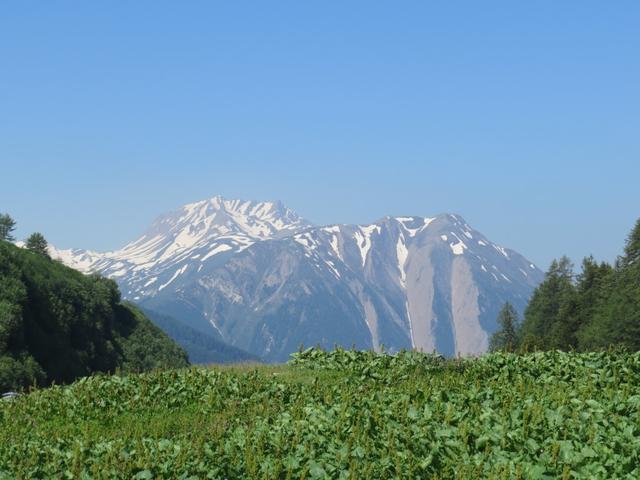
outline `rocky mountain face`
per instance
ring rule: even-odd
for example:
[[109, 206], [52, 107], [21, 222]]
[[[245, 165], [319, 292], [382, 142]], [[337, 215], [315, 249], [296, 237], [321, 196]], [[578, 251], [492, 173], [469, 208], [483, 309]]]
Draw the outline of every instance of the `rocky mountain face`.
[[51, 247], [51, 254], [68, 265], [85, 272], [96, 271], [117, 281], [126, 298], [136, 301], [158, 294], [180, 277], [185, 278], [199, 273], [206, 266], [217, 264], [258, 241], [285, 236], [311, 225], [280, 203], [226, 200], [218, 196], [211, 199], [186, 205], [175, 211], [159, 216], [141, 237], [119, 250], [102, 254], [92, 251], [76, 249], [60, 250]]
[[543, 278], [543, 273], [518, 253], [494, 244], [456, 215], [446, 214], [433, 217], [386, 217], [371, 225], [339, 225], [315, 227], [279, 203], [246, 202], [217, 198], [188, 205], [175, 212], [160, 217], [142, 237], [118, 251], [102, 254], [79, 250], [52, 250], [52, 255], [83, 271], [98, 271], [116, 280], [127, 298], [185, 321], [199, 330], [217, 335], [221, 340], [272, 361], [283, 361], [302, 344], [331, 347], [335, 344], [394, 351], [405, 347], [448, 355], [484, 353], [490, 335], [496, 328], [496, 315], [506, 300], [523, 310], [532, 291]]

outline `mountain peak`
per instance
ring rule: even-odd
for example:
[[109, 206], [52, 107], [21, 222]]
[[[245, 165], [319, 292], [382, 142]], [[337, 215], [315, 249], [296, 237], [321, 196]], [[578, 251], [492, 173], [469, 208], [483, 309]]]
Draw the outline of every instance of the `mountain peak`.
[[57, 250], [52, 247], [52, 256], [85, 272], [98, 271], [107, 276], [118, 279], [127, 277], [128, 281], [124, 292], [124, 296], [136, 298], [137, 294], [144, 295], [155, 288], [162, 289], [192, 267], [194, 261], [201, 268], [207, 263], [223, 256], [242, 251], [257, 241], [279, 238], [293, 234], [310, 226], [310, 223], [279, 202], [230, 199], [218, 195], [208, 199], [186, 204], [176, 210], [159, 216], [142, 236], [118, 250], [112, 252], [100, 253], [76, 250]]
[[316, 228], [280, 202], [230, 199], [219, 195], [183, 206], [157, 218], [141, 237], [117, 251], [104, 254], [72, 250], [51, 254], [84, 271], [97, 271], [118, 281], [125, 298], [152, 304], [184, 316], [238, 346], [279, 361], [301, 343], [316, 343], [320, 338], [349, 345], [356, 339], [364, 348], [378, 348], [382, 343], [398, 348], [436, 349], [447, 354], [482, 352], [487, 346], [488, 335], [494, 328], [498, 310], [507, 299], [520, 309], [544, 274], [519, 254], [497, 245], [466, 223], [462, 216], [448, 212], [434, 216], [388, 216], [368, 225], [328, 225]]
[[[274, 231], [285, 229], [290, 230], [293, 225], [296, 229], [303, 225], [307, 226], [312, 225], [286, 206], [280, 201], [261, 201], [237, 199], [228, 199], [220, 195], [208, 199], [184, 205], [178, 212], [188, 216], [192, 221], [209, 217], [213, 217], [219, 212], [223, 212], [242, 223], [246, 223], [246, 219], [260, 220], [271, 225]], [[248, 232], [262, 238], [267, 234], [263, 231]]]

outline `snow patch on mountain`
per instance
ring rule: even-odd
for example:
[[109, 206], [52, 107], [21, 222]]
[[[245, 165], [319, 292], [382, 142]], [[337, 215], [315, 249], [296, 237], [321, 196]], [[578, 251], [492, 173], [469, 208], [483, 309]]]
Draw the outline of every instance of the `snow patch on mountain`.
[[227, 244], [222, 244], [217, 246], [216, 246], [207, 253], [200, 261], [203, 262], [207, 260], [209, 258], [219, 253], [233, 249], [233, 247]]
[[371, 241], [371, 237], [374, 231], [381, 232], [380, 226], [374, 224], [367, 226], [359, 226], [354, 235], [356, 243], [359, 249], [361, 257], [362, 265], [364, 267], [366, 263], [367, 255], [372, 245]]
[[342, 261], [342, 254], [341, 254], [339, 249], [338, 238], [336, 235], [332, 235], [330, 244], [337, 257], [341, 259]]
[[[98, 272], [123, 282], [128, 296], [139, 295], [143, 297], [153, 295], [166, 287], [187, 271], [187, 266], [193, 258], [203, 263], [214, 261], [216, 256], [224, 252], [241, 252], [256, 242], [294, 234], [312, 225], [279, 202], [260, 202], [241, 200], [228, 200], [218, 195], [210, 199], [188, 204], [175, 211], [163, 215], [156, 219], [145, 233], [119, 250], [103, 253], [76, 249], [60, 250], [50, 247], [51, 256], [85, 273]], [[153, 288], [157, 280], [161, 287]]]
[[396, 252], [398, 263], [398, 269], [400, 273], [400, 278], [401, 284], [404, 288], [406, 285], [406, 276], [405, 265], [407, 261], [408, 255], [408, 250], [406, 246], [404, 236], [399, 234], [396, 246]]
[[189, 266], [190, 265], [184, 265], [184, 266], [177, 270], [169, 280], [169, 281], [163, 284], [159, 287], [159, 291], [163, 289], [173, 282], [177, 277], [185, 272]]

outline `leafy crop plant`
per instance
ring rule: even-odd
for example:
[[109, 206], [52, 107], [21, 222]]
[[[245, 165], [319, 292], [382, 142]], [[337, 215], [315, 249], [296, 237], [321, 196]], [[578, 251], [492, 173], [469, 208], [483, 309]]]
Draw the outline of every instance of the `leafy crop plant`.
[[409, 351], [388, 355], [339, 349], [329, 353], [311, 348], [294, 355], [289, 365], [253, 365], [158, 371], [138, 375], [86, 377], [67, 387], [56, 386], [0, 402], [0, 478], [269, 479], [474, 479], [587, 479], [640, 478], [640, 355], [622, 352], [578, 353], [547, 352], [522, 355], [495, 353], [475, 359], [450, 360]]

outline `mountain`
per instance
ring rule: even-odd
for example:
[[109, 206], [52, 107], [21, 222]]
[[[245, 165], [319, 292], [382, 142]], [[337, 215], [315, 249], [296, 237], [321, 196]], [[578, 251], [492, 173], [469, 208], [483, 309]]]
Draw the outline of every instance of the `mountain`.
[[148, 319], [138, 308], [126, 302], [121, 302], [117, 284], [113, 281], [96, 275], [86, 276], [40, 254], [0, 241], [0, 392], [35, 384], [66, 383], [95, 372], [136, 371], [165, 367], [181, 367], [189, 365], [185, 352]]
[[143, 309], [144, 314], [155, 324], [186, 351], [191, 363], [196, 364], [260, 362], [260, 358], [245, 351], [227, 344], [219, 340], [213, 335], [197, 330], [174, 318], [148, 309]]
[[191, 204], [158, 219], [142, 237], [118, 251], [104, 254], [78, 250], [52, 251], [52, 255], [87, 271], [98, 271], [115, 279], [128, 297], [148, 308], [177, 318], [193, 327], [270, 361], [282, 361], [301, 344], [331, 347], [336, 344], [394, 351], [405, 347], [448, 354], [480, 354], [486, 350], [489, 336], [496, 328], [496, 315], [506, 300], [522, 311], [535, 286], [544, 278], [541, 271], [518, 253], [495, 244], [467, 224], [459, 215], [445, 214], [432, 217], [386, 217], [371, 225], [339, 225], [315, 227], [279, 203], [215, 199]]
[[256, 202], [224, 199], [218, 196], [211, 199], [186, 205], [175, 211], [158, 217], [142, 236], [119, 250], [102, 254], [92, 251], [76, 249], [58, 250], [53, 247], [50, 251], [52, 256], [85, 273], [96, 271], [118, 281], [126, 297], [135, 300], [154, 295], [171, 285], [179, 276], [186, 277], [196, 276], [206, 267], [219, 264], [235, 253], [240, 252], [258, 241], [286, 236], [311, 225], [279, 202]]

